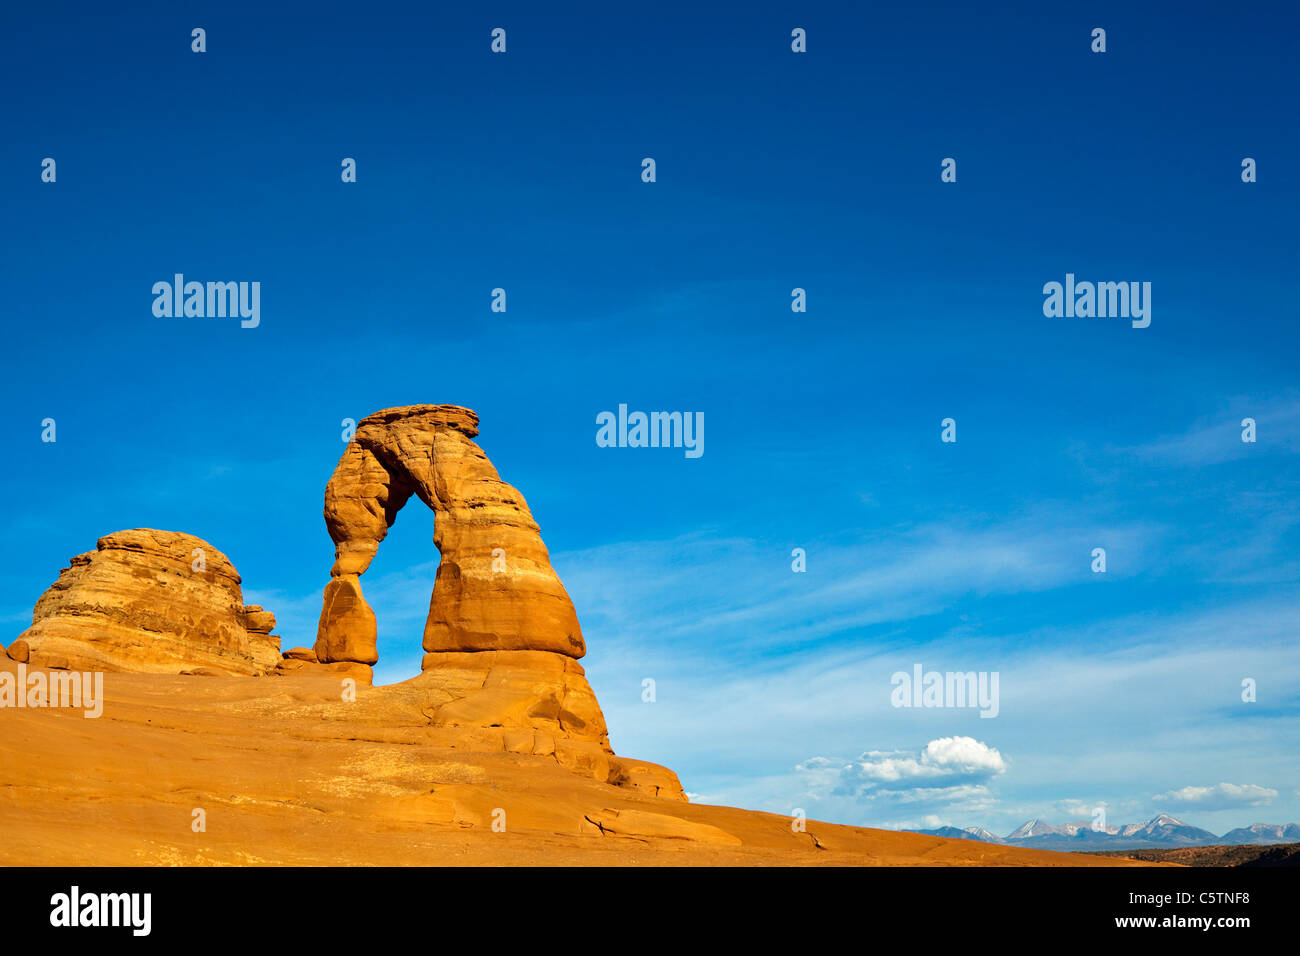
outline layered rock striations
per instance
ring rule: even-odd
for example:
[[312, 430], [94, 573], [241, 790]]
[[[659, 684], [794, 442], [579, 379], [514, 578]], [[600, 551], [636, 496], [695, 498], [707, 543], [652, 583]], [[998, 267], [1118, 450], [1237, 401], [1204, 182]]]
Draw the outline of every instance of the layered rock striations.
[[9, 656], [41, 667], [176, 674], [194, 671], [245, 675], [264, 674], [279, 662], [279, 638], [273, 635], [275, 617], [258, 606], [243, 604], [240, 577], [227, 556], [202, 539], [187, 534], [149, 529], [130, 529], [100, 537], [95, 551], [75, 556], [34, 606], [33, 623], [9, 647]]

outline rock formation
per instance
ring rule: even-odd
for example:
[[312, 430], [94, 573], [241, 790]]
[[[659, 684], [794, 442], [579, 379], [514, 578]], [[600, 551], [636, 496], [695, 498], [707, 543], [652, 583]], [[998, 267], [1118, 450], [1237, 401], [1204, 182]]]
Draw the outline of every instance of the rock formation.
[[503, 480], [473, 439], [478, 433], [478, 417], [472, 410], [452, 405], [419, 405], [382, 410], [361, 420], [326, 489], [324, 515], [335, 549], [335, 560], [324, 596], [314, 655], [321, 663], [377, 661], [375, 617], [362, 595], [360, 580], [403, 505], [414, 495], [435, 513], [435, 542], [441, 557], [424, 632], [422, 674], [404, 686], [431, 727], [457, 729], [468, 742], [513, 753], [549, 756], [576, 772], [661, 797], [686, 799], [675, 775], [664, 767], [614, 756], [610, 747], [604, 717], [579, 661], [586, 649], [572, 602], [549, 562], [549, 555], [522, 494]]
[[242, 617], [249, 636], [250, 652], [255, 662], [264, 672], [277, 666], [281, 659], [280, 638], [272, 633], [276, 623], [274, 614], [265, 610], [259, 605], [244, 605], [242, 611]]
[[478, 417], [472, 410], [452, 405], [418, 405], [384, 410], [362, 419], [325, 492], [325, 521], [335, 545], [335, 559], [319, 625], [316, 653], [321, 661], [375, 662], [373, 615], [363, 597], [359, 581], [401, 509], [414, 494], [435, 513], [435, 542], [441, 557], [422, 643], [428, 652], [547, 651], [578, 659], [586, 652], [573, 604], [552, 568], [538, 528], [520, 492], [504, 482], [473, 439], [478, 433]]
[[239, 574], [224, 554], [202, 539], [186, 534], [148, 529], [131, 529], [100, 537], [95, 551], [75, 556], [34, 606], [33, 624], [10, 645], [8, 656], [40, 667], [178, 674], [186, 671], [249, 675], [265, 673], [279, 662], [279, 638], [271, 634], [275, 617], [258, 606], [243, 605]]

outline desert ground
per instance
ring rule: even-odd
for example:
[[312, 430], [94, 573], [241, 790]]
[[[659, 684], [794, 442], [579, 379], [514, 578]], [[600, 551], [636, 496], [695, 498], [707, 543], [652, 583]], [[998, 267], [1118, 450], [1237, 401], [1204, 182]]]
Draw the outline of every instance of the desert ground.
[[[103, 715], [93, 720], [74, 709], [0, 709], [0, 865], [630, 865], [1131, 866], [1141, 861], [1054, 853], [810, 821], [805, 832], [795, 832], [788, 817], [721, 806], [698, 806], [612, 785], [563, 767], [554, 757], [494, 752], [457, 728], [431, 726], [420, 713], [420, 678], [388, 687], [359, 686], [355, 702], [341, 701], [337, 676], [252, 677], [106, 673]], [[14, 673], [18, 665], [0, 655], [0, 669]]]

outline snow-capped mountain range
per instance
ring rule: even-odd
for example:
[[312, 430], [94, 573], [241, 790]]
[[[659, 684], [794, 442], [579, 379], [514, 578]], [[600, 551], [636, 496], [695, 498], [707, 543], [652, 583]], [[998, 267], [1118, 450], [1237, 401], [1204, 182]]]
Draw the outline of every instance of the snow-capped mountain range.
[[930, 835], [1055, 850], [1072, 850], [1129, 849], [1215, 845], [1265, 845], [1300, 841], [1300, 824], [1257, 824], [1235, 829], [1221, 836], [1188, 824], [1166, 813], [1161, 813], [1147, 822], [1107, 827], [1104, 831], [1094, 830], [1090, 821], [1075, 822], [1053, 825], [1036, 818], [1026, 822], [1001, 839], [983, 827], [960, 828], [947, 826], [936, 829], [915, 831]]

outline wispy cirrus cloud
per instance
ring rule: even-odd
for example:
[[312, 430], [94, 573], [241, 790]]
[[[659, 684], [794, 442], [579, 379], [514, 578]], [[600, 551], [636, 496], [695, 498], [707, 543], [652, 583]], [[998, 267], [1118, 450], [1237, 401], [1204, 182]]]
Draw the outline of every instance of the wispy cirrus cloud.
[[[672, 540], [625, 543], [553, 556], [584, 622], [625, 619], [637, 608], [654, 607], [654, 626], [661, 639], [689, 641], [707, 634], [711, 642], [741, 641], [747, 649], [809, 643], [854, 629], [913, 620], [944, 609], [960, 598], [1043, 592], [1088, 578], [1090, 550], [1101, 540], [1116, 554], [1132, 556], [1156, 546], [1163, 532], [1156, 524], [1142, 521], [1118, 522], [1103, 517], [1091, 522], [1062, 506], [1002, 522], [937, 522], [865, 535], [858, 539], [804, 543], [807, 572], [791, 573], [791, 546], [743, 538], [691, 535]], [[1109, 571], [1114, 578], [1133, 573], [1140, 565], [1124, 557]]]
[[[1220, 412], [1202, 417], [1185, 431], [1162, 437], [1141, 445], [1111, 448], [1111, 452], [1130, 456], [1144, 464], [1171, 466], [1202, 466], [1222, 463], [1250, 455], [1291, 454], [1300, 453], [1300, 398], [1288, 397], [1266, 400], [1237, 398], [1227, 402]], [[1256, 426], [1256, 442], [1242, 442], [1243, 419], [1253, 419]]]

